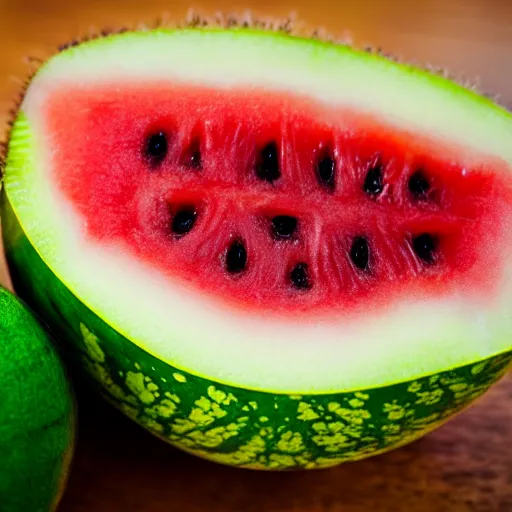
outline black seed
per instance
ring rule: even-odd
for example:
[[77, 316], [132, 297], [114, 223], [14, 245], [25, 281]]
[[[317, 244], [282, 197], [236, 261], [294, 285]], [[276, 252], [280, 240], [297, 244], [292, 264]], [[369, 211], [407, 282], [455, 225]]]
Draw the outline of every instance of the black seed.
[[258, 178], [271, 183], [279, 178], [281, 175], [279, 167], [278, 149], [275, 142], [270, 142], [261, 150], [256, 170]]
[[368, 270], [369, 264], [369, 248], [368, 241], [363, 237], [356, 237], [353, 241], [350, 252], [350, 258], [354, 265], [358, 268], [365, 271]]
[[168, 150], [168, 142], [166, 134], [161, 132], [149, 136], [146, 142], [145, 151], [145, 155], [150, 161], [153, 165], [157, 165], [162, 162], [165, 158], [167, 154]]
[[373, 196], [377, 195], [381, 193], [383, 189], [383, 168], [381, 164], [377, 162], [377, 163], [371, 166], [368, 171], [365, 180], [363, 188], [366, 193]]
[[297, 289], [306, 290], [311, 288], [311, 284], [308, 273], [308, 265], [305, 263], [297, 263], [293, 268], [290, 273], [290, 280], [292, 285]]
[[435, 259], [435, 254], [437, 243], [433, 236], [427, 233], [424, 233], [412, 238], [412, 246], [415, 253], [420, 259], [427, 263], [433, 263]]
[[187, 206], [178, 210], [175, 214], [172, 220], [172, 224], [171, 228], [174, 234], [181, 236], [186, 234], [191, 231], [194, 225], [196, 220], [197, 214], [196, 210], [192, 207]]
[[288, 239], [292, 237], [296, 230], [298, 221], [295, 217], [284, 215], [280, 215], [272, 218], [272, 229], [274, 237], [281, 239]]
[[247, 263], [247, 251], [244, 244], [241, 240], [235, 240], [230, 246], [226, 254], [226, 268], [229, 273], [239, 273], [245, 270]]
[[322, 158], [318, 161], [316, 169], [317, 173], [317, 177], [321, 185], [327, 189], [334, 190], [335, 186], [335, 161], [331, 157], [327, 155]]
[[421, 171], [417, 171], [411, 175], [409, 179], [408, 186], [409, 190], [414, 197], [419, 198], [425, 197], [430, 188], [430, 184], [424, 175]]

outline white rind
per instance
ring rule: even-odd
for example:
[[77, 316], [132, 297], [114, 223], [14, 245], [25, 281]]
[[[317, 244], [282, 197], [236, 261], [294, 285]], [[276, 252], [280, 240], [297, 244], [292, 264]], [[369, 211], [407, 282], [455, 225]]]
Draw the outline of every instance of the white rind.
[[[372, 387], [447, 369], [483, 358], [512, 348], [512, 317], [509, 304], [512, 297], [512, 265], [506, 265], [499, 293], [493, 302], [477, 303], [461, 291], [461, 296], [427, 301], [403, 301], [385, 315], [373, 315], [342, 321], [331, 318], [314, 322], [278, 320], [225, 309], [190, 289], [170, 281], [164, 282], [161, 275], [113, 247], [98, 246], [83, 238], [83, 221], [47, 177], [50, 168], [51, 148], [45, 135], [42, 111], [49, 93], [68, 84], [111, 83], [118, 79], [149, 83], [154, 79], [177, 80], [218, 87], [249, 86], [305, 94], [332, 105], [344, 105], [375, 113], [396, 126], [436, 135], [452, 144], [473, 150], [484, 150], [486, 154], [512, 164], [512, 119], [506, 112], [440, 78], [412, 72], [371, 56], [355, 54], [344, 48], [294, 40], [281, 36], [236, 32], [161, 31], [157, 36], [131, 34], [94, 42], [54, 57], [35, 77], [20, 108], [29, 124], [16, 123], [6, 171], [5, 188], [19, 221], [32, 244], [52, 271], [89, 307], [134, 342], [174, 366], [213, 379], [249, 388], [296, 392], [321, 392]], [[15, 147], [23, 139], [21, 150]]]
[[[512, 147], [507, 139], [496, 134], [512, 136], [511, 119], [508, 113], [469, 91], [438, 76], [407, 72], [407, 68], [370, 54], [357, 53], [343, 46], [329, 45], [290, 37], [268, 34], [264, 37], [257, 33], [238, 31], [163, 31], [120, 35], [107, 41], [100, 39], [67, 51], [47, 63], [37, 75], [37, 94], [27, 94], [23, 109], [29, 111], [33, 100], [37, 103], [47, 87], [62, 86], [67, 82], [86, 84], [112, 83], [139, 79], [145, 81], [167, 79], [227, 88], [234, 86], [262, 87], [278, 91], [293, 91], [298, 94], [306, 94], [332, 105], [349, 106], [383, 116], [385, 120], [445, 138], [452, 143], [467, 145], [476, 150], [500, 156], [508, 162], [512, 162]], [[438, 83], [440, 87], [427, 87]]]

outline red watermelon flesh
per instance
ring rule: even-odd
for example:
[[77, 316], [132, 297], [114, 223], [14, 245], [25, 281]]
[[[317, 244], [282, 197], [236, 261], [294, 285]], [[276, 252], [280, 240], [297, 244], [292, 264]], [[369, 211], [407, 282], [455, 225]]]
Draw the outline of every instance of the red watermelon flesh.
[[55, 143], [52, 149], [52, 169], [58, 186], [85, 221], [86, 236], [100, 244], [119, 244], [171, 280], [178, 279], [228, 304], [266, 313], [317, 313], [341, 314], [393, 305], [393, 300], [461, 293], [486, 301], [499, 285], [506, 239], [503, 235], [504, 220], [510, 213], [511, 196], [503, 162], [436, 139], [398, 129], [385, 119], [292, 94], [252, 89], [225, 90], [165, 82], [142, 85], [119, 84], [72, 87], [53, 91], [47, 102], [45, 120], [48, 135]]

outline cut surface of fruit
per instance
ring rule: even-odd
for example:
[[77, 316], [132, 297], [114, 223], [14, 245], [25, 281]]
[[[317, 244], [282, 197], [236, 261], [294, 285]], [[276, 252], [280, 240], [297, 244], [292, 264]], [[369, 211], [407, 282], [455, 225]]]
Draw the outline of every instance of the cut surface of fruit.
[[[416, 298], [446, 295], [467, 286], [482, 301], [495, 291], [503, 247], [496, 244], [501, 226], [496, 221], [510, 202], [501, 165], [447, 162], [433, 143], [425, 143], [341, 109], [332, 109], [291, 94], [274, 96], [263, 91], [219, 91], [165, 84], [152, 87], [119, 86], [64, 89], [48, 96], [45, 127], [48, 139], [57, 141], [53, 149], [50, 178], [85, 221], [85, 236], [93, 243], [124, 246], [131, 255], [164, 273], [168, 279], [179, 278], [226, 303], [232, 301], [252, 312], [292, 316], [296, 323], [321, 311], [336, 316], [355, 309], [367, 312], [382, 306], [393, 307], [396, 299], [409, 295]], [[72, 125], [78, 133], [95, 133], [94, 138], [60, 137]], [[322, 178], [321, 167], [330, 167], [330, 173]]]
[[2, 385], [0, 392], [0, 451], [1, 455], [0, 474], [0, 509], [5, 512], [54, 511], [67, 482], [67, 474], [74, 447], [75, 414], [72, 393], [63, 366], [49, 337], [30, 312], [13, 294], [0, 287], [0, 378]]
[[75, 296], [119, 332], [156, 357], [194, 374], [243, 387], [266, 390], [316, 393], [376, 387], [453, 368], [510, 350], [512, 330], [509, 304], [512, 297], [511, 224], [512, 115], [458, 85], [411, 68], [335, 45], [249, 31], [192, 30], [126, 34], [87, 43], [54, 56], [36, 75], [26, 93], [11, 135], [5, 179], [6, 197], [22, 229], [46, 265]]

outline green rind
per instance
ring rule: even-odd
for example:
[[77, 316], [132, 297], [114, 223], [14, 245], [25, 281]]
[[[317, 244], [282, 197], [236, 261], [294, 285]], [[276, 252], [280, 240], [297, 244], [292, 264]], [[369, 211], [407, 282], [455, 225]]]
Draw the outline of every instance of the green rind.
[[47, 512], [55, 509], [65, 485], [74, 445], [74, 401], [68, 380], [58, 355], [46, 333], [31, 314], [11, 293], [0, 287], [0, 380], [2, 384], [0, 392], [0, 511], [5, 512]]
[[217, 462], [254, 469], [283, 469], [320, 468], [362, 458], [395, 448], [418, 438], [437, 427], [475, 400], [503, 375], [512, 359], [512, 351], [444, 372], [379, 388], [355, 390], [348, 392], [297, 396], [244, 389], [226, 385], [178, 370], [149, 354], [114, 330], [85, 306], [55, 277], [30, 244], [4, 195], [2, 205], [5, 248], [14, 284], [19, 294], [42, 314], [56, 334], [67, 341], [70, 354], [109, 401], [154, 434], [182, 449]]

